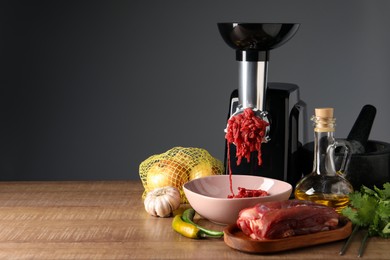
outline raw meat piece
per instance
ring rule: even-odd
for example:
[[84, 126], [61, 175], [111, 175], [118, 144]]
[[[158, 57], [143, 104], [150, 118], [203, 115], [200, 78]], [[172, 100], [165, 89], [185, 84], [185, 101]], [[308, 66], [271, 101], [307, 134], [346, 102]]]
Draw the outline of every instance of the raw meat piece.
[[339, 215], [333, 208], [309, 201], [299, 200], [287, 200], [285, 201], [260, 203], [253, 207], [242, 210], [239, 214], [237, 225], [244, 233], [254, 239], [260, 240], [269, 239], [275, 239], [284, 238], [297, 235], [301, 235], [334, 229], [337, 227], [339, 220]]

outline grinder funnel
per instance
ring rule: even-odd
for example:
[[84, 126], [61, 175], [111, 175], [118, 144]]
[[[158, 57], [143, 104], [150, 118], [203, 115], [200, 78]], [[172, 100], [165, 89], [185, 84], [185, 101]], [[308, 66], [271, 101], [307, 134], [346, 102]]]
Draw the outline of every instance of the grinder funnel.
[[232, 48], [236, 50], [236, 59], [239, 63], [239, 85], [238, 90], [239, 102], [239, 106], [238, 110], [242, 110], [249, 107], [255, 110], [265, 111], [265, 98], [267, 83], [267, 74], [269, 55], [269, 51], [282, 45], [294, 36], [299, 27], [299, 24], [291, 23], [218, 23], [218, 28], [221, 35], [225, 42]]

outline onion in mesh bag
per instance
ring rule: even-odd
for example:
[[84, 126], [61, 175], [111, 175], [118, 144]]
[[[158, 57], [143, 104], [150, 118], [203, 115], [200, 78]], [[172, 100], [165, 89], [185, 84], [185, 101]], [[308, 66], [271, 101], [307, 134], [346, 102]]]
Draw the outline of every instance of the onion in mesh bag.
[[188, 180], [188, 169], [180, 163], [173, 160], [168, 160], [164, 159], [153, 164], [148, 171], [146, 180], [147, 190], [151, 191], [157, 188], [161, 188], [167, 186], [171, 186], [179, 188], [185, 184]]
[[167, 186], [172, 186], [178, 188], [181, 194], [182, 203], [187, 203], [182, 187], [187, 181], [197, 178], [212, 175], [222, 174], [224, 172], [224, 168], [222, 162], [210, 155], [205, 149], [197, 148], [174, 147], [164, 153], [151, 156], [140, 164], [140, 177], [145, 189], [143, 196], [145, 199], [146, 193], [155, 189]]

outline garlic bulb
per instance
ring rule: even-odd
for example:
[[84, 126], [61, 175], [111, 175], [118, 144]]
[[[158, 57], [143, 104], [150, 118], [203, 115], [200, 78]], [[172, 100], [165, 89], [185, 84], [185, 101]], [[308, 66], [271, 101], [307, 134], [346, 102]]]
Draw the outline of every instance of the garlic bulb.
[[157, 188], [149, 192], [146, 196], [144, 202], [145, 210], [153, 216], [163, 217], [167, 217], [171, 215], [173, 211], [180, 207], [181, 199], [179, 190], [175, 187], [170, 186], [166, 186], [161, 188]]

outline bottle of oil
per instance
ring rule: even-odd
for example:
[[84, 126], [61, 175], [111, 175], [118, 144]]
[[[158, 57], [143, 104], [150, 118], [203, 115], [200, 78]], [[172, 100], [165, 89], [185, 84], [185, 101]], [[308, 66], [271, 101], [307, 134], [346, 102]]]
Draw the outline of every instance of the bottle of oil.
[[[340, 213], [342, 209], [346, 207], [349, 202], [349, 193], [353, 192], [353, 187], [348, 180], [344, 178], [342, 174], [345, 170], [349, 163], [350, 155], [348, 142], [334, 139], [335, 125], [335, 119], [333, 116], [333, 108], [315, 108], [315, 114], [311, 119], [314, 123], [314, 159], [312, 172], [301, 179], [296, 185], [294, 193], [296, 199], [307, 200], [313, 201], [325, 205], [333, 207], [336, 211]], [[344, 147], [344, 155], [342, 164], [340, 170], [335, 170], [335, 149], [340, 146]]]

